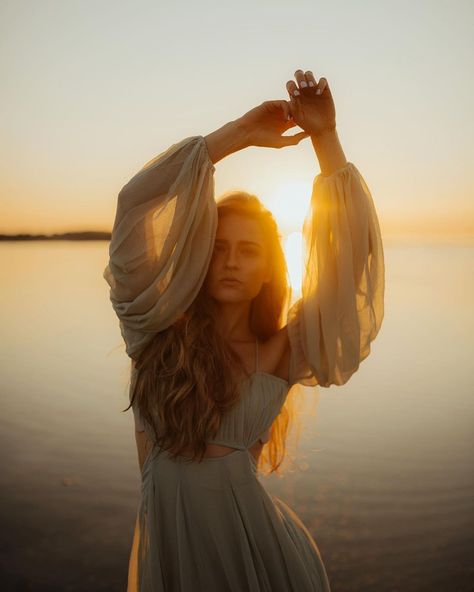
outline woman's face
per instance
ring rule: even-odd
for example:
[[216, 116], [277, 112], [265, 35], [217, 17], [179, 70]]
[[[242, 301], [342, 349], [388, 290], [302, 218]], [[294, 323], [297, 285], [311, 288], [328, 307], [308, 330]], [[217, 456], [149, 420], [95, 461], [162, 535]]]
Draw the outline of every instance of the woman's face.
[[[218, 224], [213, 253], [206, 278], [207, 289], [210, 295], [219, 302], [239, 302], [252, 300], [259, 293], [263, 283], [271, 279], [267, 260], [268, 256], [262, 231], [257, 221], [234, 213], [222, 215]], [[230, 277], [240, 281], [231, 283], [223, 280]]]

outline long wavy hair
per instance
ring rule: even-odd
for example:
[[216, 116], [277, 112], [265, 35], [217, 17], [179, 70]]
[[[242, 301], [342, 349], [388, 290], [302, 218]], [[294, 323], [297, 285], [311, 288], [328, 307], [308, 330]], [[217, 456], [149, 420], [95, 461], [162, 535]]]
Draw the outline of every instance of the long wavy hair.
[[[170, 453], [171, 457], [181, 456], [182, 451], [187, 448], [195, 451], [189, 461], [202, 460], [206, 447], [206, 441], [217, 435], [223, 416], [239, 401], [241, 380], [248, 375], [239, 356], [216, 330], [214, 301], [207, 293], [205, 280], [199, 293], [183, 315], [168, 328], [156, 334], [132, 363], [134, 378], [129, 408], [135, 404], [143, 420], [151, 426], [156, 444]], [[279, 230], [273, 215], [256, 196], [244, 191], [228, 191], [217, 200], [218, 220], [230, 212], [257, 220], [262, 230], [272, 272], [270, 281], [263, 284], [259, 294], [251, 301], [249, 322], [251, 331], [261, 340], [265, 341], [279, 330], [285, 321], [292, 294]], [[293, 387], [289, 392], [281, 411], [273, 423], [268, 442], [264, 445], [259, 458], [258, 469], [269, 474], [274, 472], [281, 476], [280, 467], [287, 453], [286, 443], [290, 424], [296, 417], [300, 401], [294, 396], [302, 390]]]

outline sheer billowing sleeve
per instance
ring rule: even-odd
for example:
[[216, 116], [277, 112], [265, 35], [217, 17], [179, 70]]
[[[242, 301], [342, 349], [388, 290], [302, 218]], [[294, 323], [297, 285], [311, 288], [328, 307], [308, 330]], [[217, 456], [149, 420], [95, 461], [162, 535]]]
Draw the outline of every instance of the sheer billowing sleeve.
[[110, 299], [118, 318], [127, 353], [133, 359], [137, 359], [139, 353], [148, 343], [154, 335], [172, 325], [192, 303], [204, 281], [212, 254], [217, 226], [217, 208], [214, 196], [214, 165], [210, 159], [204, 136], [192, 136], [172, 145], [142, 167], [118, 193], [116, 213], [109, 246], [109, 261], [102, 275], [110, 287]]
[[376, 210], [369, 190], [361, 174], [353, 163], [349, 162], [328, 176], [320, 174], [314, 178], [310, 206], [303, 225], [304, 263], [301, 296], [289, 309], [287, 317], [287, 328], [290, 345], [290, 384], [298, 383], [308, 386], [344, 385], [370, 352], [370, 345], [379, 331], [384, 315], [384, 291], [385, 277], [383, 245]]

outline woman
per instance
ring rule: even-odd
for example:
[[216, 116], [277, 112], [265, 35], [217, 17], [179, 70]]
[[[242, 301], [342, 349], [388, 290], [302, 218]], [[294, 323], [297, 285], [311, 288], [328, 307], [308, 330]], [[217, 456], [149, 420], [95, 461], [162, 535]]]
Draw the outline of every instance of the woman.
[[[258, 479], [259, 458], [265, 444], [267, 462], [276, 471], [284, 454], [289, 412], [288, 392], [294, 384], [327, 386], [344, 384], [368, 355], [383, 320], [384, 262], [382, 242], [376, 211], [368, 188], [357, 168], [346, 160], [337, 136], [334, 103], [326, 78], [315, 79], [311, 71], [297, 70], [286, 86], [291, 101], [268, 101], [206, 136], [191, 136], [173, 145], [144, 166], [120, 191], [109, 250], [110, 260], [104, 272], [132, 366], [130, 390], [142, 478], [140, 503], [129, 567], [129, 591], [244, 592], [330, 591], [329, 581], [317, 545], [297, 515], [277, 497], [269, 494]], [[289, 292], [285, 262], [274, 217], [254, 195], [241, 191], [229, 192], [216, 202], [214, 198], [214, 164], [229, 154], [249, 146], [280, 148], [298, 144], [304, 137], [310, 137], [322, 170], [314, 181], [309, 212], [303, 228], [306, 249], [302, 296], [288, 310]], [[291, 137], [281, 134], [296, 124], [305, 130]]]

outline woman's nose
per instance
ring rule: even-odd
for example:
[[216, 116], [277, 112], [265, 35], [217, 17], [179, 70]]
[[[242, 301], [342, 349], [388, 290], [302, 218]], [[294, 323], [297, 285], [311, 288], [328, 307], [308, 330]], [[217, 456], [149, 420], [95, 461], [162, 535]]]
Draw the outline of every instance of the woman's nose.
[[236, 252], [230, 251], [229, 252], [225, 263], [226, 267], [234, 267], [238, 264], [238, 260]]

